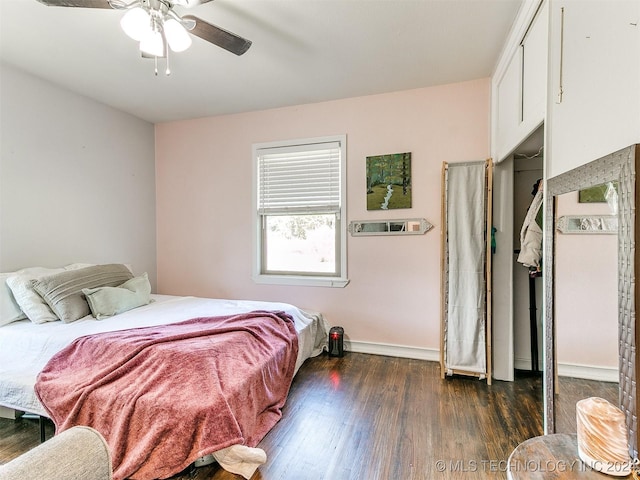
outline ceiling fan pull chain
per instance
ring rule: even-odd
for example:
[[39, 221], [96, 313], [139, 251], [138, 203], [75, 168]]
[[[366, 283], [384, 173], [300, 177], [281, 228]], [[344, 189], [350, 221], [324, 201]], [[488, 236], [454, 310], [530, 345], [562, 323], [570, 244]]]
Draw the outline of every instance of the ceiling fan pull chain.
[[167, 42], [165, 41], [166, 61], [166, 69], [165, 73], [167, 77], [168, 76], [171, 74], [169, 56], [169, 47]]

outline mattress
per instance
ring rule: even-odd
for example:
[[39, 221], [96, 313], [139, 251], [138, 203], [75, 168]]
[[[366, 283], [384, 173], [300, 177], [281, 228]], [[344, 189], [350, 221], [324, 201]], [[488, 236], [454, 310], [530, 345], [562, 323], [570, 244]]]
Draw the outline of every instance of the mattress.
[[307, 358], [320, 354], [327, 343], [328, 326], [321, 314], [309, 312], [287, 303], [244, 300], [213, 299], [196, 297], [182, 297], [162, 295], [152, 295], [152, 303], [106, 319], [98, 320], [90, 316], [68, 324], [56, 321], [37, 325], [27, 320], [19, 321], [0, 327], [0, 405], [29, 413], [48, 416], [35, 394], [34, 387], [37, 376], [52, 356], [79, 337], [98, 333], [173, 323], [197, 317], [227, 315], [242, 313], [258, 310], [284, 311], [293, 317], [299, 341], [299, 349], [295, 368], [296, 372]]

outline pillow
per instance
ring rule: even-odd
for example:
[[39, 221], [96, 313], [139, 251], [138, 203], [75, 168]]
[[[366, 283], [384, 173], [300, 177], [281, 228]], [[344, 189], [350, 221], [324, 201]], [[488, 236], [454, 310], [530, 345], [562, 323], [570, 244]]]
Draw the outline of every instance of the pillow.
[[84, 288], [82, 292], [85, 296], [91, 311], [92, 315], [98, 319], [103, 319], [148, 304], [151, 300], [150, 296], [151, 288], [146, 272], [142, 275], [131, 279], [117, 287]]
[[[73, 263], [75, 264], [70, 264], [64, 267], [65, 270], [74, 270], [82, 268], [84, 268], [97, 265], [98, 264], [92, 263]], [[131, 264], [123, 264], [130, 270], [133, 274], [133, 270]]]
[[44, 301], [33, 289], [32, 284], [33, 280], [64, 271], [63, 267], [55, 269], [39, 267], [34, 267], [21, 270], [10, 276], [6, 280], [6, 284], [10, 288], [17, 303], [28, 318], [34, 323], [39, 324], [59, 319]]
[[[38, 293], [33, 290], [33, 281], [43, 277], [62, 272], [66, 270], [74, 270], [85, 267], [88, 264], [71, 264], [64, 267], [56, 268], [33, 267], [22, 269], [9, 275], [4, 283], [8, 286], [16, 303], [24, 314], [34, 323], [39, 324], [59, 320], [56, 315]], [[4, 319], [4, 304], [2, 310], [3, 313], [1, 318]]]
[[42, 278], [33, 282], [33, 289], [39, 293], [55, 314], [65, 323], [72, 322], [90, 314], [89, 306], [82, 292], [82, 288], [94, 288], [104, 286], [117, 286], [134, 277], [128, 268], [121, 264], [108, 264], [106, 265], [97, 265], [76, 270], [66, 271]]
[[6, 325], [15, 321], [27, 318], [26, 316], [17, 303], [6, 281], [8, 277], [16, 274], [14, 271], [9, 273], [0, 273], [0, 326]]

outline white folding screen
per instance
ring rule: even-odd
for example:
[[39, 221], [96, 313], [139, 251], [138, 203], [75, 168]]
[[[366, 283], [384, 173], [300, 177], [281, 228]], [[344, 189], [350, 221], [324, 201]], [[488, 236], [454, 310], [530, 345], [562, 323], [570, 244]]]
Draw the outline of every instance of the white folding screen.
[[442, 323], [441, 360], [442, 376], [454, 373], [479, 376], [490, 381], [490, 303], [488, 292], [491, 283], [486, 281], [490, 276], [490, 221], [491, 165], [489, 161], [443, 164], [443, 232]]

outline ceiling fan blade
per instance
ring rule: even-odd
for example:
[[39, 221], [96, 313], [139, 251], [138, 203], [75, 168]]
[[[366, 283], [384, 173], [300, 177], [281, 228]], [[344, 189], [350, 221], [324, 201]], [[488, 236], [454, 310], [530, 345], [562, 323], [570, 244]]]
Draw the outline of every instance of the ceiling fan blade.
[[192, 20], [196, 22], [195, 27], [189, 32], [236, 55], [241, 55], [248, 50], [252, 43], [251, 41], [234, 34], [191, 15], [184, 15], [182, 20]]
[[41, 3], [48, 6], [74, 7], [87, 8], [99, 8], [110, 9], [112, 8], [108, 0], [37, 0]]

